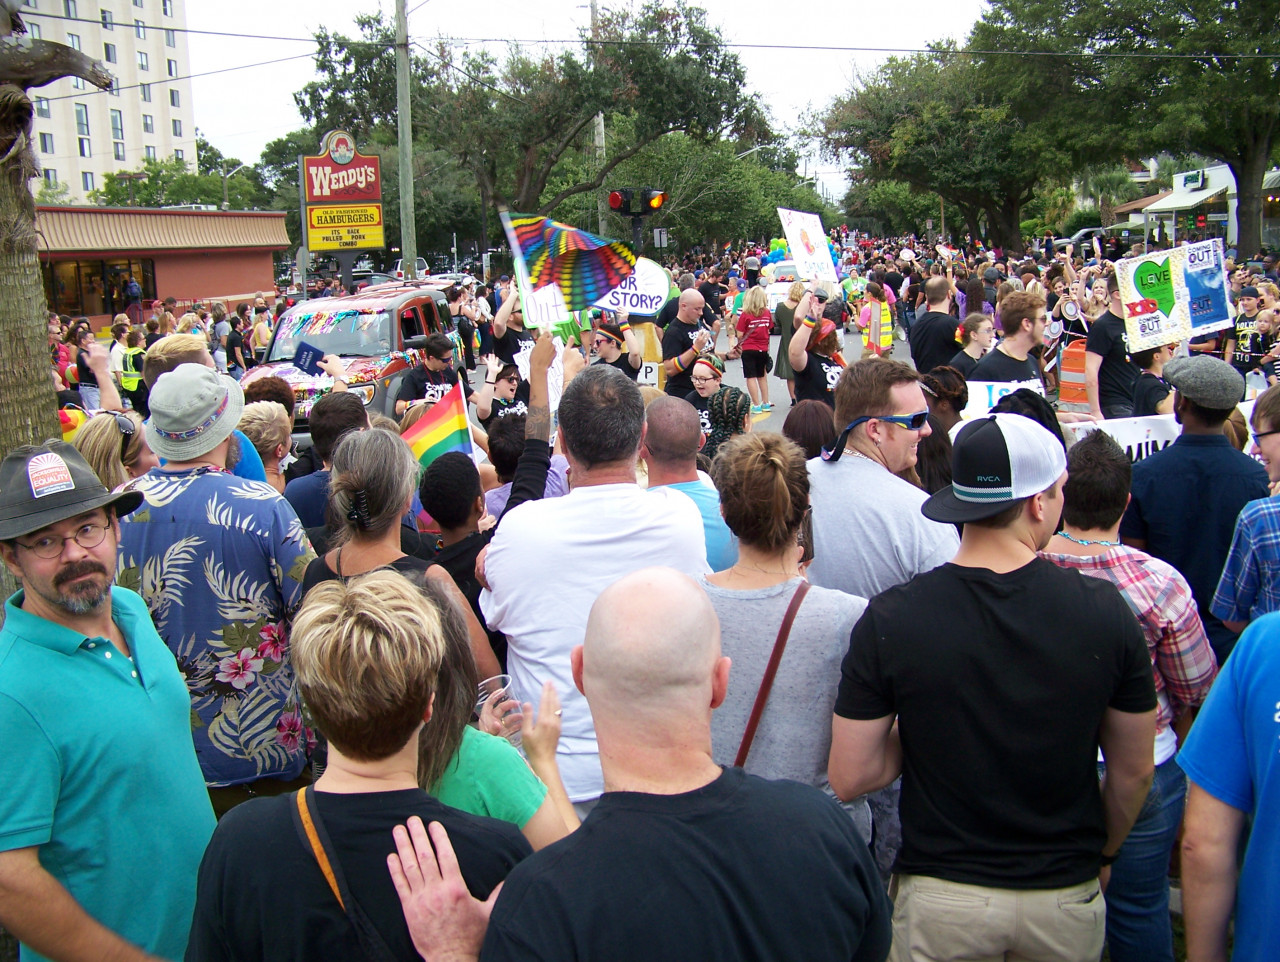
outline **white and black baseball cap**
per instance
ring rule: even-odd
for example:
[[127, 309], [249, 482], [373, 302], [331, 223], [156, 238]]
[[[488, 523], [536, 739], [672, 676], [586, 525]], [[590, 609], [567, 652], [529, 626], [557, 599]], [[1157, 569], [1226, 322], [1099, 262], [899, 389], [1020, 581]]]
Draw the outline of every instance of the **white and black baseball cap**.
[[984, 519], [998, 514], [1012, 503], [1032, 496], [1050, 488], [1066, 470], [1066, 456], [1062, 444], [1047, 430], [1032, 419], [1014, 413], [999, 413], [965, 424], [955, 436], [952, 455], [953, 483], [930, 497], [921, 507], [922, 513], [932, 520], [948, 523], [962, 523]]

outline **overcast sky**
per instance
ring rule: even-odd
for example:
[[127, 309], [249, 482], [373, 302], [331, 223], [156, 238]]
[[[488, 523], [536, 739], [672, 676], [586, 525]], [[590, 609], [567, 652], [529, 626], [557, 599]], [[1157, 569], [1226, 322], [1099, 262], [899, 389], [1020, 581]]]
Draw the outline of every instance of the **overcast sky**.
[[[736, 50], [746, 67], [749, 87], [758, 95], [780, 125], [795, 127], [795, 118], [809, 108], [820, 109], [849, 89], [856, 73], [873, 68], [889, 54], [873, 51], [885, 48], [918, 48], [948, 38], [962, 41], [984, 6], [982, 0], [905, 0], [869, 10], [868, 5], [815, 0], [764, 2], [760, 0], [701, 0], [728, 43], [750, 45]], [[314, 77], [314, 60], [308, 57], [193, 78], [195, 121], [208, 140], [226, 154], [248, 162], [257, 161], [263, 144], [303, 125], [291, 95]], [[569, 0], [408, 0], [410, 37], [426, 41], [441, 35], [470, 41], [500, 37], [532, 42], [573, 40], [591, 22], [588, 6]], [[382, 8], [392, 20], [395, 0], [187, 0], [188, 28], [308, 40], [320, 26], [355, 36], [354, 16]], [[189, 35], [192, 74], [304, 55], [314, 46], [288, 39], [263, 40], [194, 35]], [[843, 175], [830, 161], [810, 160], [808, 169], [837, 200], [844, 190]], [[776, 44], [862, 48], [869, 51], [779, 49]]]

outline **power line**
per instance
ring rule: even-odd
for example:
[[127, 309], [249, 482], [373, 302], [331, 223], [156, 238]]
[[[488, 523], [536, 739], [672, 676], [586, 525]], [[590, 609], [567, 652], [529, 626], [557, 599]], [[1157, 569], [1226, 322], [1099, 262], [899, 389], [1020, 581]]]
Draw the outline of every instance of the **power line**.
[[[193, 28], [161, 26], [142, 24], [143, 31], [163, 31], [193, 35], [234, 39], [263, 40], [282, 42], [302, 42], [314, 44], [318, 42], [314, 36], [308, 37], [264, 35], [222, 31], [201, 30]], [[25, 19], [36, 17], [53, 20], [104, 27], [103, 22], [97, 19], [73, 17], [37, 11], [28, 11], [24, 7], [21, 14]], [[376, 41], [352, 39], [345, 39], [344, 44], [351, 46], [372, 46], [387, 49], [393, 48], [394, 43], [390, 41]], [[132, 31], [136, 34], [137, 23], [131, 23], [124, 21], [111, 21], [111, 27], [119, 26], [123, 31]]]
[[416, 47], [423, 52], [436, 59], [445, 66], [456, 71], [473, 82], [493, 91], [498, 94], [524, 106], [532, 106], [524, 100], [503, 90], [489, 82], [468, 72], [425, 46], [420, 41], [411, 41], [412, 45]]
[[311, 53], [292, 56], [254, 63], [222, 68], [179, 76], [166, 77], [155, 81], [133, 84], [122, 87], [112, 87], [110, 91], [97, 89], [87, 90], [72, 94], [43, 98], [50, 102], [72, 99], [79, 100], [89, 96], [112, 94], [125, 90], [136, 89], [148, 86], [161, 86], [180, 81], [258, 67], [277, 64], [312, 57]]

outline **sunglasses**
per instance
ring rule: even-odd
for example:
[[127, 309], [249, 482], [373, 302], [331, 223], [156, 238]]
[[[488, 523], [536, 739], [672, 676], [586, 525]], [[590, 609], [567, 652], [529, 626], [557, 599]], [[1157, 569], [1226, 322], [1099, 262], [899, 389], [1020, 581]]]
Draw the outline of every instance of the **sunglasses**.
[[829, 449], [823, 448], [821, 454], [823, 460], [831, 462], [838, 461], [843, 453], [849, 436], [852, 430], [861, 424], [874, 420], [884, 421], [896, 424], [909, 430], [916, 431], [922, 430], [926, 426], [929, 414], [928, 409], [908, 415], [862, 416], [849, 423]]
[[117, 428], [121, 435], [120, 456], [121, 461], [124, 462], [126, 452], [130, 441], [136, 432], [136, 427], [133, 421], [124, 414], [112, 412], [103, 412], [110, 413], [114, 417]]

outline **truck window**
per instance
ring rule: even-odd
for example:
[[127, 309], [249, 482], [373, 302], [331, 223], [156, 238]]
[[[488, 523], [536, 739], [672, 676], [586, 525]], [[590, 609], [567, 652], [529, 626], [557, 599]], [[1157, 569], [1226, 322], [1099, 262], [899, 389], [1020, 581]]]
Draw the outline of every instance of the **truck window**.
[[400, 320], [402, 335], [402, 341], [419, 335], [423, 333], [422, 319], [417, 307], [409, 307], [401, 311]]

